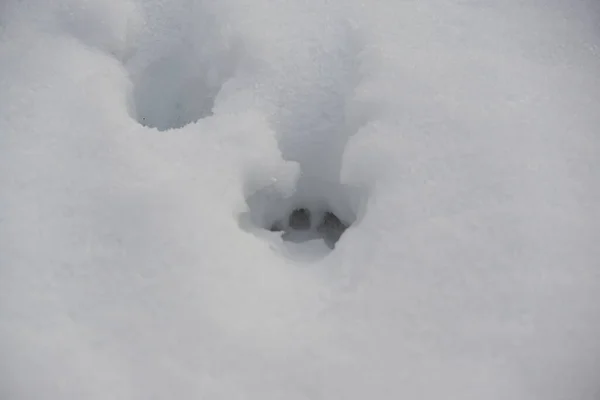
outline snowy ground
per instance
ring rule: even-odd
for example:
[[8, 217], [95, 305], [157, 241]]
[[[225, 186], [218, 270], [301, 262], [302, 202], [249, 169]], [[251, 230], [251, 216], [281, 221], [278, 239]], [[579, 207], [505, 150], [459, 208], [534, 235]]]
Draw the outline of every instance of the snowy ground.
[[[596, 0], [327, 0], [0, 0], [0, 399], [380, 400], [598, 400], [600, 394], [600, 5]], [[327, 211], [348, 227], [336, 243], [318, 225]], [[292, 210], [304, 207], [311, 213], [310, 226], [289, 220]]]

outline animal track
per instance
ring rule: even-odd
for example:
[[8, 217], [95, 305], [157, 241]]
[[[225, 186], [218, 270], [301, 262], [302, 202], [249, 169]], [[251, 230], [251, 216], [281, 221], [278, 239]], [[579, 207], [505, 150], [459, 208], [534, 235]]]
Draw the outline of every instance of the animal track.
[[[341, 182], [342, 161], [347, 141], [360, 127], [356, 125], [355, 107], [351, 107], [356, 86], [360, 81], [359, 65], [360, 43], [355, 32], [341, 20], [337, 23], [323, 20], [329, 26], [325, 35], [314, 35], [298, 42], [308, 47], [292, 54], [290, 65], [294, 70], [274, 78], [269, 74], [264, 75], [265, 87], [284, 88], [271, 93], [262, 93], [271, 103], [269, 123], [277, 134], [276, 140], [284, 160], [296, 163], [300, 169], [294, 192], [285, 194], [276, 187], [252, 188], [246, 199], [249, 210], [240, 220], [249, 220], [251, 224], [242, 225], [250, 231], [262, 230], [280, 235], [284, 243], [299, 244], [316, 241], [327, 251], [332, 250], [357, 217], [365, 193]], [[199, 2], [196, 10], [175, 10], [175, 16], [149, 16], [149, 25], [172, 25], [177, 34], [170, 36], [168, 42], [162, 42], [148, 33], [126, 65], [133, 84], [133, 115], [142, 124], [162, 131], [179, 128], [212, 114], [215, 99], [225, 82], [236, 73], [241, 55], [241, 46], [220, 24], [218, 13], [203, 8], [217, 6], [212, 3]]]
[[279, 220], [274, 222], [271, 226], [269, 230], [273, 232], [283, 231], [282, 239], [294, 242], [300, 242], [317, 238], [322, 239], [329, 248], [333, 249], [343, 233], [348, 228], [347, 224], [342, 222], [334, 213], [329, 211], [318, 213], [319, 218], [317, 223], [314, 219], [315, 215], [305, 208], [297, 208], [292, 210], [287, 219], [287, 223]]
[[[297, 63], [306, 62], [306, 68], [302, 69], [306, 75], [290, 81], [292, 88], [280, 98], [279, 111], [274, 120], [274, 128], [278, 133], [277, 140], [283, 158], [299, 165], [299, 174], [293, 193], [286, 195], [274, 185], [257, 189], [246, 198], [249, 212], [242, 216], [241, 223], [249, 230], [263, 229], [281, 236], [285, 254], [298, 259], [314, 259], [325, 255], [332, 250], [357, 218], [365, 199], [365, 193], [361, 190], [341, 182], [342, 161], [347, 142], [360, 128], [356, 121], [364, 119], [350, 114], [356, 110], [353, 103], [355, 89], [360, 80], [358, 56], [361, 48], [353, 32], [341, 23], [333, 38], [329, 38], [326, 46], [307, 60], [293, 60]], [[315, 243], [321, 243], [321, 250], [317, 249]], [[314, 83], [306, 84], [307, 80]]]
[[200, 3], [188, 10], [179, 10], [178, 16], [169, 18], [162, 16], [150, 17], [149, 25], [172, 25], [173, 34], [166, 40], [154, 37], [150, 31], [140, 41], [139, 47], [126, 65], [133, 84], [132, 98], [133, 108], [132, 113], [139, 123], [162, 131], [179, 128], [212, 114], [215, 99], [224, 83], [233, 76], [238, 63], [240, 52], [239, 42], [233, 38], [225, 36], [215, 20], [214, 13], [203, 9], [206, 5]]
[[[307, 261], [314, 260], [324, 256], [334, 249], [336, 245], [346, 231], [357, 219], [357, 214], [364, 199], [364, 193], [349, 186], [333, 182], [315, 180], [299, 182], [291, 195], [287, 195], [275, 185], [268, 186], [253, 193], [246, 199], [248, 211], [240, 216], [240, 225], [246, 230], [267, 238], [274, 234], [281, 238], [282, 252], [293, 259]], [[269, 232], [269, 236], [264, 236], [261, 232]]]

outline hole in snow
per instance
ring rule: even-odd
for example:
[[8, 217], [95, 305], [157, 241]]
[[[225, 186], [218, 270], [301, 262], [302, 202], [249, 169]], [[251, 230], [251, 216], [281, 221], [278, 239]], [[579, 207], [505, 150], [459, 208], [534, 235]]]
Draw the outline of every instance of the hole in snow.
[[320, 212], [315, 215], [309, 210], [305, 208], [297, 208], [292, 210], [287, 218], [273, 222], [269, 227], [269, 231], [274, 232], [283, 232], [281, 236], [283, 240], [296, 243], [301, 243], [315, 239], [321, 239], [328, 248], [333, 249], [338, 241], [350, 224], [341, 221], [333, 212], [329, 211]]
[[150, 17], [148, 24], [162, 26], [171, 30], [173, 34], [159, 39], [150, 33], [142, 37], [134, 55], [128, 61], [126, 67], [129, 72], [132, 83], [132, 115], [140, 124], [160, 130], [177, 129], [211, 115], [216, 98], [225, 82], [233, 76], [238, 66], [243, 45], [239, 39], [225, 34], [220, 21], [214, 14], [207, 4], [199, 3], [184, 11], [172, 20], [165, 20], [158, 16]]
[[211, 115], [215, 99], [223, 84], [231, 75], [232, 65], [225, 63], [221, 71], [217, 71], [215, 67], [202, 66], [201, 62], [195, 62], [194, 57], [185, 55], [185, 51], [181, 50], [170, 55], [154, 61], [149, 64], [134, 77], [133, 100], [136, 118], [142, 125], [160, 130], [176, 129]]
[[293, 192], [287, 195], [274, 184], [256, 191], [246, 198], [248, 211], [241, 216], [240, 223], [244, 229], [271, 241], [280, 252], [296, 260], [309, 261], [324, 257], [334, 249], [347, 230], [357, 220], [357, 211], [363, 197], [360, 191], [347, 185], [337, 183], [301, 178]]
[[249, 211], [241, 216], [240, 223], [243, 228], [271, 242], [272, 246], [291, 258], [303, 261], [311, 261], [325, 256], [343, 241], [347, 231], [362, 213], [366, 193], [360, 189], [341, 183], [346, 146], [349, 140], [369, 118], [369, 110], [357, 96], [357, 86], [361, 81], [360, 57], [362, 42], [356, 31], [343, 23], [332, 30], [331, 48], [319, 49], [306, 48], [313, 54], [308, 61], [299, 58], [298, 70], [306, 69], [300, 80], [311, 84], [296, 86], [294, 80], [290, 81], [291, 87], [280, 97], [276, 115], [272, 119], [279, 149], [284, 160], [298, 164], [300, 176], [294, 188], [279, 181], [255, 191], [246, 198]]
[[290, 214], [288, 218], [288, 225], [290, 229], [301, 231], [310, 229], [311, 225], [311, 215], [310, 211], [305, 208], [298, 208], [293, 210]]

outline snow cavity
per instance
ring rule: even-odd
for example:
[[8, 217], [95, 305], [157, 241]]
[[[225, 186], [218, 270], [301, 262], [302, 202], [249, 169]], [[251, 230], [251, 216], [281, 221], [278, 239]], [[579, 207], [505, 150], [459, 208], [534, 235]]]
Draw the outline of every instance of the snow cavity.
[[219, 19], [208, 4], [201, 2], [186, 5], [185, 10], [180, 4], [167, 12], [158, 12], [151, 8], [145, 28], [140, 36], [138, 48], [126, 65], [133, 83], [132, 104], [132, 113], [140, 124], [160, 130], [176, 129], [211, 115], [216, 97], [224, 83], [234, 74], [241, 51], [239, 40], [229, 35], [221, 28]]
[[358, 215], [362, 215], [362, 208], [367, 200], [364, 191], [352, 186], [340, 183], [315, 179], [304, 179], [300, 177], [291, 193], [277, 181], [250, 194], [247, 198], [248, 211], [240, 216], [240, 223], [243, 228], [268, 240], [283, 254], [295, 260], [311, 261], [324, 257], [333, 249], [346, 230], [354, 224]]
[[345, 182], [342, 178], [345, 151], [348, 142], [369, 119], [369, 113], [357, 93], [361, 82], [361, 55], [363, 51], [360, 34], [346, 23], [331, 24], [320, 47], [311, 48], [308, 56], [300, 54], [289, 55], [293, 63], [302, 67], [297, 69], [299, 76], [290, 82], [287, 78], [288, 90], [278, 96], [277, 110], [270, 118], [283, 159], [299, 168], [290, 193], [290, 180], [282, 182], [276, 180], [263, 187], [249, 186], [247, 197], [248, 213], [242, 217], [241, 222], [246, 229], [250, 226], [271, 232], [281, 239], [280, 246], [285, 254], [297, 259], [317, 259], [333, 250], [337, 242], [362, 212], [368, 194], [360, 184]]

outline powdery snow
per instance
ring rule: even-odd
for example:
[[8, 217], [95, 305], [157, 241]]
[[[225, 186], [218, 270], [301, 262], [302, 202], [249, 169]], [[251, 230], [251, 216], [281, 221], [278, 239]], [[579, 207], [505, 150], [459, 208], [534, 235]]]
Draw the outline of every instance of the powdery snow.
[[253, 399], [594, 400], [600, 397], [600, 172], [600, 111], [600, 9], [594, 0], [430, 0], [332, 1], [262, 0], [4, 0], [0, 8], [0, 399]]

